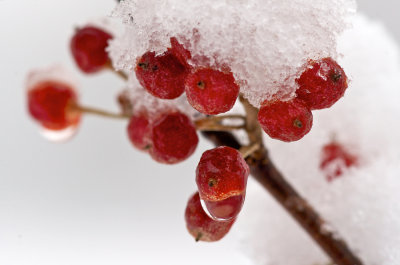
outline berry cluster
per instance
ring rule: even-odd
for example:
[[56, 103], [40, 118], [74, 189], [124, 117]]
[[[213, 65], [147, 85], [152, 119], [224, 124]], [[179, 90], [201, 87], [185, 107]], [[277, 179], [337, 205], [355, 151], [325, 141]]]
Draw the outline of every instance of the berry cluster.
[[[28, 89], [28, 106], [31, 116], [47, 129], [56, 131], [78, 126], [82, 112], [87, 112], [116, 117], [129, 118], [127, 130], [128, 137], [134, 147], [148, 153], [156, 161], [167, 164], [173, 164], [183, 161], [193, 154], [199, 141], [194, 123], [188, 116], [174, 108], [166, 108], [155, 111], [143, 107], [132, 113], [132, 102], [121, 97], [117, 98], [123, 106], [123, 114], [111, 114], [80, 106], [74, 88], [63, 83], [52, 80], [43, 80]], [[175, 99], [185, 93], [189, 104], [199, 112], [208, 115], [214, 115], [227, 112], [233, 107], [239, 95], [240, 89], [231, 71], [215, 69], [207, 66], [193, 65], [191, 53], [173, 36], [170, 40], [171, 47], [161, 54], [157, 54], [153, 51], [146, 52], [136, 60], [135, 74], [139, 82], [148, 93], [157, 98], [168, 100]], [[241, 210], [245, 199], [247, 181], [250, 170], [241, 152], [230, 147], [222, 146], [204, 152], [196, 168], [196, 183], [199, 191], [193, 195], [188, 202], [185, 214], [187, 228], [197, 241], [215, 241], [221, 239], [230, 229]], [[342, 97], [347, 87], [347, 78], [342, 68], [332, 58], [325, 58], [317, 61], [309, 61], [304, 71], [296, 81], [299, 87], [295, 98], [286, 101], [276, 100], [268, 100], [263, 102], [258, 113], [258, 120], [262, 128], [270, 137], [288, 142], [299, 140], [311, 130], [313, 119], [312, 110], [330, 107]], [[95, 73], [112, 65], [105, 49], [113, 36], [97, 27], [87, 26], [76, 31], [70, 42], [71, 51], [77, 65], [84, 73]], [[332, 143], [324, 148], [321, 170], [331, 166], [334, 161], [339, 161], [347, 167], [355, 165], [358, 159], [349, 154], [336, 143]], [[328, 176], [329, 180], [342, 174], [343, 168], [335, 162], [334, 170]]]
[[258, 116], [259, 123], [265, 132], [272, 138], [281, 140], [287, 142], [296, 141], [300, 139], [310, 131], [312, 126], [313, 118], [311, 111], [330, 107], [342, 97], [348, 85], [346, 75], [343, 70], [331, 57], [316, 61], [310, 60], [307, 65], [305, 70], [296, 81], [299, 87], [296, 92], [296, 97], [290, 101], [270, 100], [264, 101], [261, 106]]
[[198, 142], [198, 138], [195, 127], [188, 117], [178, 111], [168, 110], [155, 116], [150, 114], [144, 110], [131, 116], [127, 129], [128, 135], [130, 140], [134, 146], [141, 150], [149, 152], [153, 159], [159, 162], [169, 164], [174, 164], [182, 161], [189, 157], [196, 149]]
[[224, 72], [208, 67], [192, 67], [189, 63], [191, 56], [190, 52], [179, 43], [176, 38], [171, 38], [171, 48], [162, 54], [158, 55], [154, 52], [147, 52], [140, 57], [137, 61], [135, 70], [136, 76], [142, 86], [151, 94], [156, 97], [163, 99], [173, 99], [179, 97], [185, 91], [189, 102], [196, 110], [204, 114], [213, 115], [223, 113], [229, 111], [233, 106], [239, 94], [239, 87], [236, 83], [234, 78], [232, 72]]

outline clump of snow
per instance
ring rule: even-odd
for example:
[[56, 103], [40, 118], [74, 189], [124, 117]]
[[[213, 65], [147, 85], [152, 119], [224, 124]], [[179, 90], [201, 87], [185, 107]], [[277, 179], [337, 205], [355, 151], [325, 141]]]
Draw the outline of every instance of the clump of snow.
[[290, 1], [272, 0], [192, 0], [188, 1], [176, 0], [124, 0], [115, 8], [113, 15], [121, 18], [126, 25], [126, 33], [112, 41], [109, 50], [114, 66], [118, 69], [133, 71], [137, 57], [150, 50], [162, 53], [170, 46], [169, 41], [170, 37], [176, 37], [188, 49], [192, 52], [193, 58], [191, 62], [194, 66], [210, 66], [218, 68], [230, 68], [241, 87], [241, 92], [257, 108], [263, 100], [273, 97], [285, 98], [292, 96], [296, 88], [295, 79], [308, 59], [316, 59], [328, 56], [336, 58], [336, 38], [347, 26], [348, 18], [355, 10], [355, 0], [334, 0], [327, 2], [323, 0], [294, 0]]
[[[369, 20], [360, 15], [355, 18], [353, 29], [345, 32], [338, 42], [338, 52], [343, 55], [343, 59], [339, 61], [352, 80], [344, 97], [330, 109], [314, 112], [315, 122], [312, 131], [300, 141], [288, 144], [265, 138], [270, 154], [280, 170], [308, 201], [329, 221], [328, 228], [337, 230], [367, 265], [400, 265], [400, 144], [400, 103], [400, 61], [399, 48], [381, 24]], [[233, 232], [239, 237], [253, 257], [257, 264], [267, 265], [294, 264], [299, 265], [328, 264], [328, 259], [323, 253], [270, 195], [253, 182], [249, 182], [246, 204]], [[362, 159], [360, 165], [347, 171], [340, 177], [331, 182], [327, 181], [323, 172], [319, 170], [320, 154], [323, 145], [330, 142], [333, 133], [339, 142], [348, 146]]]

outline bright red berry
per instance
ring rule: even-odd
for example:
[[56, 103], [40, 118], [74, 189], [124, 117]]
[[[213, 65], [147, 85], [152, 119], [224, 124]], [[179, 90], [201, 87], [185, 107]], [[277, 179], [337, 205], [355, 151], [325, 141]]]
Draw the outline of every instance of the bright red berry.
[[227, 221], [217, 221], [210, 218], [204, 211], [201, 205], [200, 201], [200, 197], [197, 191], [188, 201], [185, 213], [185, 219], [187, 228], [190, 234], [194, 237], [196, 241], [205, 241], [210, 242], [217, 241], [224, 237], [229, 231], [235, 220], [234, 219]]
[[302, 101], [296, 98], [289, 101], [281, 101], [277, 100], [273, 101], [264, 101], [262, 104], [258, 114], [258, 121], [265, 132], [272, 138], [287, 142], [296, 141], [300, 139], [310, 131], [313, 123], [313, 116], [307, 105]]
[[154, 52], [147, 52], [144, 54], [137, 60], [137, 64], [135, 70], [136, 76], [142, 86], [151, 94], [156, 97], [163, 99], [173, 99], [178, 97], [184, 92], [184, 81], [187, 75], [188, 70], [184, 64], [173, 54], [169, 51], [157, 56]]
[[244, 193], [246, 188], [249, 171], [249, 167], [241, 155], [240, 152], [235, 149], [226, 146], [222, 146], [204, 152], [200, 160], [196, 170], [196, 181], [201, 198], [208, 201], [220, 201], [232, 196], [240, 195]]
[[151, 126], [148, 114], [144, 111], [140, 111], [142, 112], [135, 113], [130, 119], [127, 129], [128, 136], [131, 142], [134, 146], [140, 150], [146, 151], [150, 148], [152, 144], [151, 137]]
[[358, 165], [358, 157], [348, 152], [344, 146], [337, 142], [335, 141], [330, 143], [323, 146], [321, 156], [320, 169], [325, 172], [327, 180], [330, 181], [341, 176], [346, 169]]
[[316, 61], [309, 61], [307, 69], [302, 73], [300, 77], [296, 80], [299, 86], [298, 90], [296, 92], [298, 98], [304, 100], [310, 109], [318, 109], [329, 108], [343, 96], [348, 86], [347, 77], [344, 71], [336, 61], [329, 57]]
[[239, 86], [236, 84], [232, 72], [226, 73], [209, 68], [200, 68], [189, 74], [185, 82], [185, 90], [189, 103], [198, 111], [205, 114], [213, 115], [229, 111], [234, 105], [239, 93]]
[[185, 115], [176, 111], [174, 112], [167, 112], [160, 115], [154, 122], [152, 126], [152, 147], [150, 151], [151, 156], [157, 161], [162, 163], [171, 164], [177, 163], [182, 161], [189, 157], [196, 149], [198, 142], [198, 138], [195, 127], [189, 118]]
[[80, 114], [72, 108], [77, 105], [77, 96], [73, 88], [63, 83], [52, 81], [43, 81], [28, 89], [28, 109], [31, 116], [45, 128], [51, 130], [62, 130], [72, 126], [76, 126], [80, 120]]
[[110, 34], [96, 27], [90, 26], [85, 27], [77, 30], [71, 40], [70, 46], [72, 54], [78, 66], [83, 72], [88, 73], [93, 73], [103, 69], [109, 62], [109, 58], [106, 49], [108, 42], [112, 37]]

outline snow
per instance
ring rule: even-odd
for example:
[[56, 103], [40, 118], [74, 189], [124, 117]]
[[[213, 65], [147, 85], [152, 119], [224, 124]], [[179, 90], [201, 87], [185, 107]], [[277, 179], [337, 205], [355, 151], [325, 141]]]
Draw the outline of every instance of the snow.
[[328, 5], [325, 0], [295, 0], [291, 1], [269, 0], [205, 0], [201, 1], [161, 0], [124, 0], [113, 10], [113, 16], [120, 18], [127, 25], [125, 34], [111, 42], [110, 55], [116, 68], [132, 71], [137, 57], [150, 50], [162, 53], [169, 45], [169, 39], [174, 36], [190, 50], [193, 56], [192, 65], [222, 68], [229, 66], [241, 88], [241, 92], [254, 105], [258, 107], [262, 101], [273, 97], [284, 98], [291, 97], [296, 89], [295, 79], [308, 59], [316, 59], [327, 56], [336, 57], [336, 37], [347, 27], [349, 17], [355, 12], [355, 0], [331, 0]]
[[[300, 192], [321, 214], [328, 221], [331, 228], [337, 230], [366, 264], [395, 265], [400, 263], [400, 204], [400, 178], [400, 138], [399, 118], [400, 114], [400, 63], [399, 48], [381, 24], [369, 20], [362, 15], [358, 15], [355, 20], [353, 29], [345, 32], [338, 42], [338, 52], [343, 55], [340, 62], [352, 80], [344, 97], [330, 109], [314, 112], [315, 122], [310, 134], [301, 141], [289, 144], [265, 138], [273, 160], [288, 179]], [[244, 210], [237, 224], [237, 235], [246, 248], [257, 264], [300, 264], [327, 264], [328, 260], [302, 230], [258, 184], [250, 181]], [[361, 166], [349, 170], [341, 177], [328, 183], [319, 168], [320, 153], [323, 145], [329, 142], [333, 134], [339, 142], [343, 143], [361, 158]]]

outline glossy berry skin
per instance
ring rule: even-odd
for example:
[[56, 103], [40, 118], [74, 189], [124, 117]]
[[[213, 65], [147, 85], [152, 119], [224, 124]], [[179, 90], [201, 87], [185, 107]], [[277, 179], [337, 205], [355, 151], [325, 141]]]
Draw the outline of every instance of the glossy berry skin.
[[51, 130], [62, 130], [72, 126], [76, 126], [80, 120], [80, 114], [72, 109], [70, 108], [77, 104], [77, 96], [72, 87], [60, 82], [52, 81], [45, 81], [35, 85], [28, 90], [27, 101], [28, 99], [28, 109], [31, 116], [45, 128]]
[[142, 111], [131, 116], [127, 128], [128, 137], [131, 142], [137, 149], [141, 150], [146, 151], [150, 148], [152, 144], [151, 139], [151, 126], [148, 114], [146, 112]]
[[321, 157], [320, 168], [326, 175], [327, 180], [330, 181], [341, 176], [345, 170], [351, 167], [358, 165], [358, 157], [348, 152], [344, 146], [337, 142], [334, 141], [324, 146], [323, 145]]
[[244, 193], [246, 188], [249, 171], [249, 167], [241, 155], [240, 152], [232, 148], [224, 146], [221, 146], [204, 152], [200, 160], [196, 170], [196, 181], [201, 198], [208, 201], [218, 201], [226, 199], [229, 197], [239, 195]]
[[318, 61], [309, 61], [307, 68], [296, 81], [298, 83], [299, 87], [296, 93], [298, 98], [303, 100], [312, 109], [320, 109], [329, 108], [343, 96], [348, 86], [347, 77], [344, 71], [337, 62], [330, 58], [325, 58]]
[[229, 111], [235, 103], [239, 93], [239, 86], [236, 84], [232, 72], [226, 73], [209, 68], [200, 68], [190, 73], [185, 82], [185, 89], [188, 100], [192, 107], [204, 114], [213, 115]]
[[188, 72], [187, 68], [175, 55], [168, 51], [163, 54], [157, 55], [153, 52], [148, 52], [142, 55], [137, 61], [135, 70], [136, 76], [141, 85], [151, 94], [156, 97], [163, 99], [173, 99], [178, 97], [184, 92], [184, 82]]
[[90, 26], [85, 27], [77, 30], [72, 38], [70, 43], [70, 47], [71, 51], [76, 63], [81, 70], [86, 73], [94, 73], [99, 71], [103, 69], [110, 61], [106, 49], [109, 40], [112, 39], [112, 35], [96, 27]]
[[296, 98], [289, 101], [281, 101], [277, 100], [273, 101], [264, 101], [262, 104], [258, 114], [258, 121], [265, 132], [272, 138], [287, 142], [297, 141], [307, 134], [311, 129], [313, 121], [313, 116], [307, 105], [302, 101]]
[[201, 241], [212, 242], [217, 241], [221, 239], [227, 234], [234, 223], [235, 219], [227, 221], [217, 221], [210, 218], [204, 211], [201, 205], [200, 201], [200, 197], [197, 191], [189, 200], [185, 212], [185, 219], [187, 228], [190, 234], [194, 237], [196, 241]]
[[245, 192], [243, 193], [235, 196], [231, 196], [223, 200], [217, 201], [210, 201], [204, 200], [204, 205], [207, 209], [208, 213], [212, 219], [219, 220], [230, 220], [237, 217], [241, 210], [245, 200]]
[[174, 164], [182, 161], [192, 155], [196, 148], [198, 143], [198, 138], [195, 127], [189, 118], [185, 115], [176, 111], [174, 112], [167, 112], [162, 114], [157, 118], [153, 122], [151, 135], [152, 139], [152, 147], [150, 151], [151, 156], [158, 162], [169, 164]]

